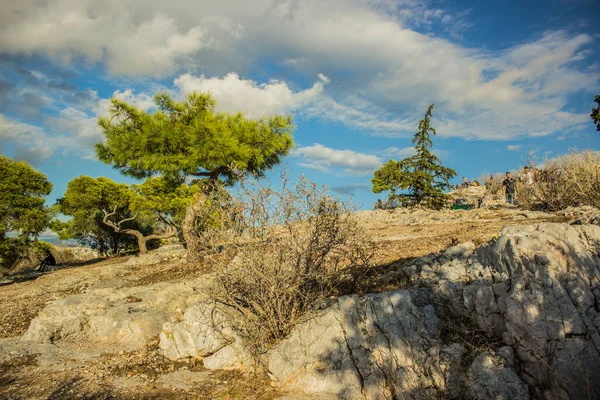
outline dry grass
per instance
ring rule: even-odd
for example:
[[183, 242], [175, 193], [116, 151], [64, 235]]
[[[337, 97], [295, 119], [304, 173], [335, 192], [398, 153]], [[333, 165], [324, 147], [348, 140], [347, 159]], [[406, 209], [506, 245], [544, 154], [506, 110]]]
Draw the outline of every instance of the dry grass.
[[542, 209], [550, 211], [558, 211], [568, 207], [589, 206], [600, 208], [600, 152], [588, 150], [584, 151], [573, 150], [570, 154], [557, 158], [545, 161], [542, 170], [535, 170], [535, 186], [533, 190], [527, 188], [521, 182], [518, 186], [519, 201], [523, 206], [532, 209]]

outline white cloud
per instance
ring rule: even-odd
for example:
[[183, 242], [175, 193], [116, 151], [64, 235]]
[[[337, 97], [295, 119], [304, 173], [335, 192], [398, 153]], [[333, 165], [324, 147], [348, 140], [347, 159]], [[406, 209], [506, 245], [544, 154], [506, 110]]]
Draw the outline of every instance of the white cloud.
[[[15, 147], [15, 159], [22, 159], [34, 164], [57, 154], [73, 155], [88, 159], [94, 159], [94, 144], [103, 140], [102, 133], [97, 123], [98, 117], [108, 115], [110, 100], [97, 97], [93, 92], [95, 98], [81, 104], [74, 104], [66, 106], [58, 111], [55, 116], [45, 116], [46, 128], [21, 122], [0, 114], [0, 144], [5, 143]], [[137, 94], [130, 90], [120, 91], [116, 90], [112, 96], [128, 102], [141, 109], [148, 110], [155, 106], [151, 96], [145, 93]]]
[[356, 152], [352, 150], [345, 150], [333, 149], [316, 143], [311, 146], [300, 147], [294, 150], [292, 156], [302, 157], [302, 161], [297, 165], [326, 172], [330, 172], [335, 168], [343, 168], [343, 172], [347, 174], [358, 175], [369, 174], [381, 166], [382, 162], [380, 158], [374, 155]]
[[352, 129], [364, 130], [375, 136], [395, 136], [400, 132], [409, 132], [415, 129], [419, 121], [412, 116], [404, 118], [395, 116], [370, 102], [355, 96], [350, 96], [343, 102], [339, 102], [333, 99], [330, 95], [323, 93], [299, 111], [301, 114], [312, 118], [318, 118], [325, 121], [341, 123]]
[[[176, 82], [184, 92], [193, 88], [213, 90], [225, 111], [246, 110], [249, 115], [292, 112], [336, 122], [380, 136], [407, 136], [415, 132], [419, 117], [430, 103], [436, 103], [433, 123], [440, 135], [478, 139], [505, 140], [580, 130], [589, 124], [588, 111], [571, 110], [567, 106], [569, 95], [595, 86], [600, 73], [584, 66], [595, 39], [589, 35], [557, 31], [500, 51], [465, 47], [454, 41], [461, 29], [469, 29], [468, 10], [451, 12], [443, 6], [416, 0], [277, 0], [238, 1], [176, 0], [168, 2], [156, 0], [110, 0], [110, 7], [92, 0], [22, 0], [18, 2], [0, 2], [0, 54], [45, 54], [62, 61], [82, 57], [88, 61], [104, 63], [113, 75], [173, 76], [185, 71]], [[281, 80], [262, 83], [242, 79], [231, 71], [247, 74], [264, 59], [280, 60], [282, 66], [299, 73], [319, 75], [314, 87], [295, 92], [292, 84]], [[434, 27], [450, 32], [442, 36], [432, 31]], [[326, 91], [322, 85], [331, 81]]]
[[[109, 5], [91, 0], [50, 0], [44, 5], [32, 0], [25, 0], [17, 2], [1, 2], [0, 10], [0, 51], [13, 54], [42, 53], [65, 63], [80, 55], [93, 62], [106, 62], [110, 73], [122, 75], [164, 76], [177, 69], [177, 63], [205, 48], [211, 48], [219, 45], [219, 39], [215, 36], [207, 35], [201, 26], [208, 26], [213, 33], [223, 36], [233, 36], [235, 29], [227, 33], [229, 27], [216, 23], [215, 18], [198, 19], [193, 23], [182, 24], [179, 20], [158, 9], [154, 11], [136, 1], [112, 0]], [[186, 8], [194, 8], [192, 2], [179, 2]]]
[[88, 155], [93, 153], [93, 148], [89, 148], [83, 147], [81, 141], [75, 137], [63, 134], [53, 134], [39, 127], [18, 121], [10, 118], [4, 115], [0, 114], [0, 151], [3, 144], [9, 145], [14, 148], [14, 159], [26, 161], [34, 165], [41, 161], [51, 158], [60, 152], [67, 153], [73, 153], [80, 156]]
[[221, 78], [216, 77], [208, 78], [203, 76], [195, 77], [189, 74], [185, 74], [175, 79], [174, 84], [178, 87], [181, 94], [185, 95], [192, 91], [211, 92], [217, 101], [218, 110], [228, 112], [243, 112], [253, 118], [278, 114], [285, 114], [293, 111], [315, 100], [323, 91], [323, 87], [326, 77], [319, 76], [320, 80], [314, 83], [311, 88], [295, 92], [284, 82], [274, 80], [267, 83], [258, 83], [254, 81], [240, 78], [236, 73], [230, 73]]
[[14, 159], [24, 160], [34, 164], [51, 156], [56, 146], [41, 128], [13, 120], [1, 114], [0, 115], [0, 147], [3, 144], [10, 144], [16, 148]]
[[519, 151], [521, 149], [522, 145], [508, 145], [507, 148], [508, 151]]
[[330, 83], [330, 79], [328, 77], [321, 73], [319, 73], [318, 76], [319, 80], [326, 84]]

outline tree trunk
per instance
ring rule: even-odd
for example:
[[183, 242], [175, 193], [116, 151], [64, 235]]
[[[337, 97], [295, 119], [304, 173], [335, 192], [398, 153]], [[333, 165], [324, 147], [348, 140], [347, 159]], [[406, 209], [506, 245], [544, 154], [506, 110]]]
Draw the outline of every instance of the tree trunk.
[[139, 231], [135, 230], [131, 230], [127, 232], [127, 233], [136, 237], [138, 243], [139, 253], [142, 254], [146, 254], [148, 253], [147, 246], [147, 242], [148, 238], [145, 238]]
[[197, 217], [201, 212], [207, 202], [208, 198], [205, 194], [201, 194], [196, 196], [192, 204], [186, 209], [186, 213], [182, 225], [182, 234], [184, 238], [186, 247], [191, 258], [194, 258], [198, 252], [199, 244], [199, 238], [195, 230], [195, 222]]
[[126, 221], [136, 219], [137, 214], [132, 217], [128, 218], [116, 223], [107, 219], [116, 213], [116, 205], [111, 213], [106, 212], [106, 210], [102, 210], [104, 214], [103, 223], [113, 228], [115, 232], [131, 235], [136, 237], [140, 254], [148, 254], [147, 241], [154, 239], [164, 239], [178, 235], [177, 234], [177, 230], [171, 225], [167, 224], [167, 231], [163, 234], [152, 234], [145, 237], [139, 230], [121, 228], [121, 223]]

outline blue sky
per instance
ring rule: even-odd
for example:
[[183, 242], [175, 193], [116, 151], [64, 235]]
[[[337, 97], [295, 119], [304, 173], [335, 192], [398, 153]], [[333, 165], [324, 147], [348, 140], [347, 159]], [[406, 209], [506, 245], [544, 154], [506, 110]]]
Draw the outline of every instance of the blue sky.
[[[428, 104], [436, 103], [432, 124], [438, 131], [433, 147], [444, 163], [458, 171], [457, 182], [464, 176], [471, 178], [520, 167], [532, 152], [540, 160], [565, 153], [572, 147], [600, 150], [600, 138], [589, 117], [595, 94], [600, 93], [599, 0], [498, 1], [336, 0], [217, 0], [143, 0], [12, 0], [0, 2], [0, 154], [28, 161], [47, 175], [55, 187], [47, 202], [52, 203], [62, 195], [68, 182], [79, 175], [106, 176], [118, 181], [133, 182], [94, 159], [93, 144], [103, 139], [95, 120], [106, 113], [108, 100], [113, 95], [151, 110], [151, 95], [164, 88], [180, 98], [193, 90], [212, 91], [221, 111], [244, 111], [250, 118], [285, 113], [294, 116], [296, 149], [284, 163], [291, 176], [302, 174], [344, 196], [351, 194], [358, 207], [367, 208], [380, 196], [370, 193], [372, 172], [390, 158], [400, 159], [410, 155], [411, 139]], [[270, 177], [276, 181], [279, 172], [274, 170]]]

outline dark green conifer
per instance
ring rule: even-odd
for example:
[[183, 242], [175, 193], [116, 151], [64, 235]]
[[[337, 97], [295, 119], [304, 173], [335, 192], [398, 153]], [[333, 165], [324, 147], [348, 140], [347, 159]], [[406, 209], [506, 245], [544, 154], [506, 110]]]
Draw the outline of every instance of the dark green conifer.
[[450, 188], [449, 180], [457, 174], [453, 169], [444, 167], [438, 157], [430, 151], [432, 144], [431, 135], [435, 135], [437, 131], [429, 124], [434, 105], [431, 104], [424, 117], [419, 123], [419, 130], [414, 136], [412, 142], [415, 146], [415, 154], [398, 162], [391, 159], [381, 168], [375, 172], [372, 181], [373, 186], [372, 191], [378, 193], [385, 191], [390, 191], [389, 199], [398, 202], [400, 206], [407, 207], [421, 206], [426, 208], [439, 209], [445, 207], [447, 200], [447, 196], [443, 191]]
[[596, 125], [596, 130], [600, 132], [600, 95], [596, 95], [594, 100], [598, 106], [594, 108], [592, 108], [592, 112], [590, 115], [593, 121]]

